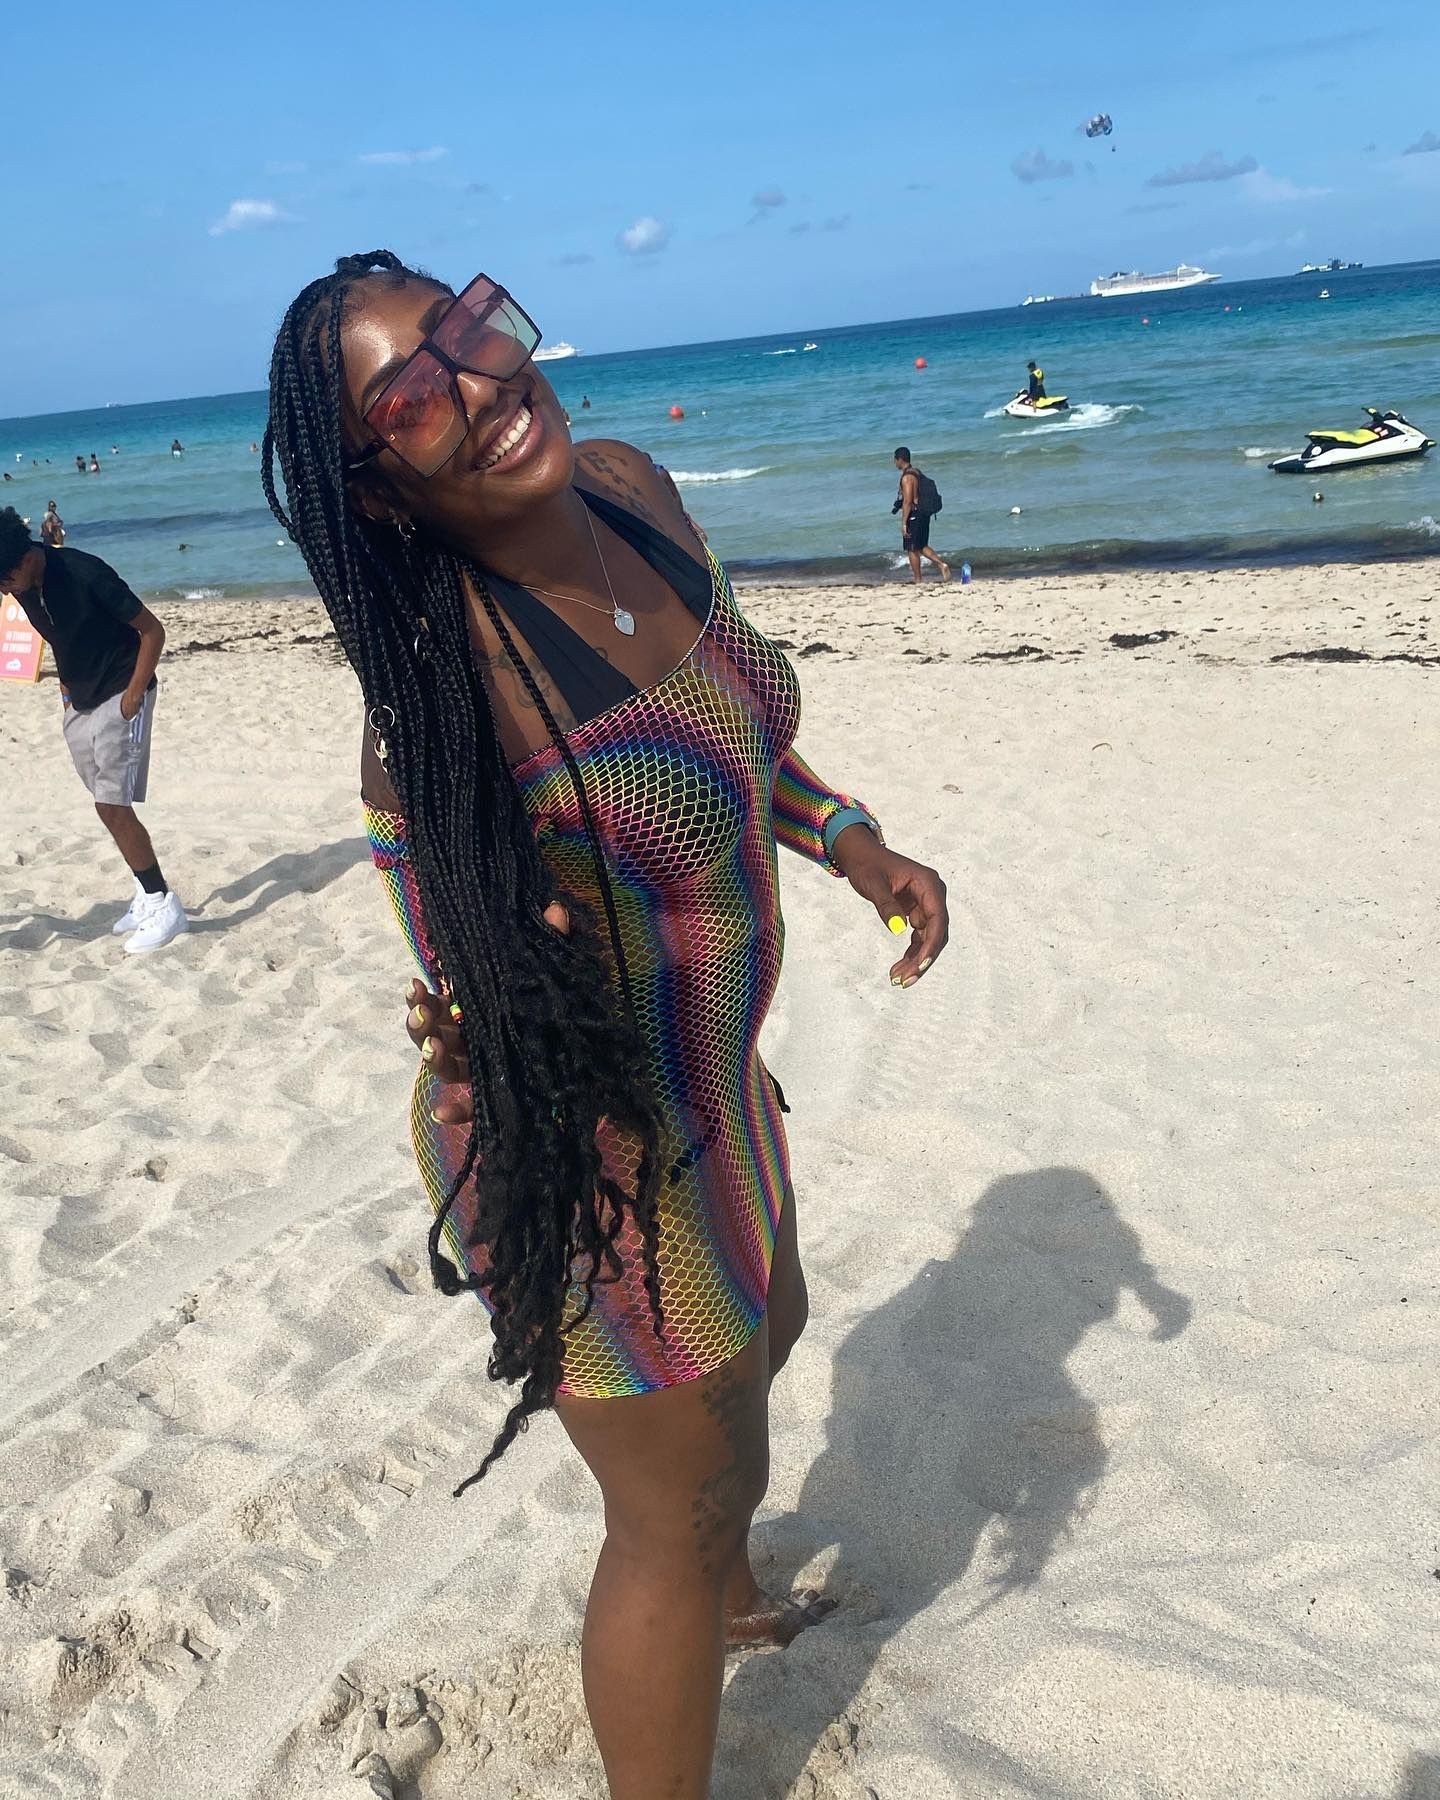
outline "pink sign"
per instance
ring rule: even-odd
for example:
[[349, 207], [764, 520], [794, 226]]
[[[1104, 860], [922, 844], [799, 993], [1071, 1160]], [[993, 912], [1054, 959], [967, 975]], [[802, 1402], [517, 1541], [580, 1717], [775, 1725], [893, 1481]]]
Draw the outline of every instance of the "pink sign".
[[39, 678], [44, 641], [32, 625], [19, 602], [7, 596], [0, 600], [0, 680], [35, 682]]

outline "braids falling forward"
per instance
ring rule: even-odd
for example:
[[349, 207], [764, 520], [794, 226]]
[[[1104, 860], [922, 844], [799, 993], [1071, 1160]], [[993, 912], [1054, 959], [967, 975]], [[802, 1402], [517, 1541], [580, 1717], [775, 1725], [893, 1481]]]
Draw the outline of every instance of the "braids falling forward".
[[[574, 759], [522, 657], [513, 656], [574, 781], [599, 877], [619, 979], [618, 995], [587, 932], [559, 933], [542, 916], [557, 894], [538, 853], [470, 647], [465, 590], [467, 573], [507, 650], [515, 646], [480, 572], [419, 534], [409, 538], [357, 513], [347, 492], [342, 427], [341, 321], [348, 289], [364, 278], [421, 279], [387, 250], [341, 259], [335, 273], [307, 285], [285, 314], [273, 352], [262, 473], [266, 499], [303, 554], [374, 719], [383, 721], [388, 768], [405, 814], [429, 934], [456, 1002], [470, 1067], [474, 1117], [463, 1165], [429, 1236], [432, 1277], [444, 1293], [482, 1289], [494, 1314], [490, 1378], [521, 1383], [520, 1393], [480, 1470], [456, 1491], [481, 1478], [536, 1412], [552, 1405], [561, 1377], [567, 1299], [578, 1282], [588, 1312], [597, 1282], [613, 1281], [621, 1271], [616, 1242], [628, 1215], [642, 1235], [654, 1328], [661, 1331], [657, 1261], [658, 1130], [602, 848]], [[483, 1275], [459, 1272], [440, 1250], [453, 1201], [478, 1165], [483, 1187], [468, 1248], [484, 1248]], [[602, 1119], [641, 1147], [635, 1190], [629, 1194], [604, 1172], [596, 1134]]]

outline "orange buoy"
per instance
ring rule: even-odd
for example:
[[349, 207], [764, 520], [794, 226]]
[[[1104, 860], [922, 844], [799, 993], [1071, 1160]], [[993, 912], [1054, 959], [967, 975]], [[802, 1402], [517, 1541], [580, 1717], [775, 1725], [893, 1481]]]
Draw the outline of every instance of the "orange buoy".
[[928, 367], [927, 359], [923, 357], [916, 357], [914, 364], [915, 368], [923, 370]]
[[669, 416], [675, 420], [682, 420], [685, 416], [684, 409], [677, 404], [672, 406], [669, 410]]

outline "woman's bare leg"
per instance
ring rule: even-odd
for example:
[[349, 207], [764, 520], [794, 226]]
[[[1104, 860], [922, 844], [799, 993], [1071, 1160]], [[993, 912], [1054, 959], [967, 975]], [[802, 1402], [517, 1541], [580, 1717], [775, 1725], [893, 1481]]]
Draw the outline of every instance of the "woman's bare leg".
[[767, 1334], [762, 1328], [739, 1355], [705, 1378], [645, 1395], [605, 1400], [559, 1399], [559, 1418], [602, 1488], [607, 1534], [591, 1587], [582, 1642], [583, 1689], [613, 1800], [704, 1800], [708, 1793], [723, 1678], [725, 1589], [768, 1480], [767, 1397], [769, 1372]]
[[[747, 1538], [735, 1558], [725, 1587], [726, 1643], [731, 1647], [786, 1645], [810, 1625], [817, 1623], [831, 1608], [823, 1602], [801, 1601], [766, 1593], [756, 1579], [750, 1558]], [[769, 1347], [769, 1377], [772, 1382], [788, 1359], [808, 1320], [808, 1293], [800, 1261], [793, 1191], [787, 1191], [777, 1230], [765, 1324]]]

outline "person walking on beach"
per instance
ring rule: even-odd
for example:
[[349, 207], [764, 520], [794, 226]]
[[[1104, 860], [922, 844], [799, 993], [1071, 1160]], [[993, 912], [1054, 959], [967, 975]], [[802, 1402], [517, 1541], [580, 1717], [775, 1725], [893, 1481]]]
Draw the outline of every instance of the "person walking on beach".
[[934, 563], [940, 569], [942, 581], [951, 579], [951, 567], [928, 545], [931, 520], [940, 509], [941, 498], [933, 480], [912, 464], [909, 447], [901, 446], [894, 451], [894, 462], [900, 473], [899, 489], [891, 512], [900, 515], [902, 547], [909, 560], [914, 585], [922, 581], [922, 557]]
[[819, 779], [794, 752], [799, 686], [789, 661], [742, 617], [725, 574], [690, 527], [676, 489], [645, 452], [609, 439], [572, 445], [555, 392], [532, 359], [541, 335], [514, 297], [483, 275], [457, 292], [380, 251], [343, 259], [291, 303], [274, 346], [262, 478], [269, 503], [301, 551], [364, 692], [360, 785], [374, 857], [425, 978], [411, 988], [406, 1026], [423, 1051], [414, 1109], [417, 1151], [432, 1205], [431, 1274], [445, 1293], [476, 1292], [491, 1315], [490, 1373], [523, 1386], [475, 1481], [537, 1411], [552, 1407], [603, 1492], [605, 1533], [582, 1636], [582, 1685], [614, 1800], [704, 1800], [709, 1791], [727, 1644], [785, 1644], [822, 1613], [812, 1596], [766, 1596], [751, 1570], [748, 1529], [768, 1483], [768, 1391], [807, 1318], [779, 1090], [756, 1048], [780, 969], [777, 843], [842, 876], [907, 946], [888, 976], [901, 989], [924, 977], [948, 937], [944, 886], [936, 872], [885, 847], [869, 811]]
[[181, 903], [165, 882], [148, 833], [133, 809], [146, 797], [157, 666], [165, 639], [164, 628], [109, 565], [87, 552], [34, 543], [23, 519], [11, 507], [0, 511], [0, 589], [19, 601], [34, 629], [50, 644], [62, 685], [65, 738], [77, 771], [94, 800], [96, 811], [132, 872], [134, 891], [130, 905], [111, 930], [127, 934], [125, 950], [133, 954], [158, 949], [189, 928]]
[[63, 521], [58, 512], [56, 499], [50, 499], [41, 522], [40, 531], [42, 543], [48, 548], [63, 548], [65, 540], [65, 529]]

